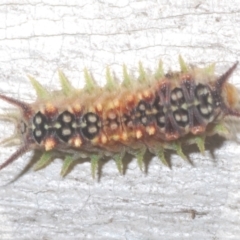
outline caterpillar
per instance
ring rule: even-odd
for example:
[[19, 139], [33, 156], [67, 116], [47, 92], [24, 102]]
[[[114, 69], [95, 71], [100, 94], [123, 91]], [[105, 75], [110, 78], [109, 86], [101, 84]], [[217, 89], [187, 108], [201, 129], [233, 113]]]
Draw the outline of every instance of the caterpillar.
[[15, 123], [15, 131], [12, 136], [3, 140], [5, 146], [19, 144], [19, 149], [0, 165], [0, 170], [4, 168], [30, 150], [42, 150], [42, 155], [34, 167], [35, 170], [45, 167], [51, 160], [59, 156], [64, 160], [61, 175], [65, 176], [75, 160], [86, 156], [90, 159], [92, 175], [94, 178], [100, 159], [107, 156], [115, 160], [119, 173], [123, 172], [122, 161], [126, 153], [133, 155], [137, 160], [140, 170], [143, 166], [144, 156], [147, 151], [159, 157], [164, 164], [168, 164], [164, 152], [173, 149], [182, 159], [187, 159], [182, 149], [182, 145], [196, 144], [202, 154], [205, 150], [205, 138], [216, 134], [227, 137], [231, 134], [225, 120], [229, 118], [240, 117], [238, 93], [236, 87], [227, 82], [230, 76], [237, 67], [238, 61], [221, 76], [215, 74], [214, 64], [201, 68], [186, 64], [180, 55], [179, 59], [180, 71], [170, 71], [164, 75], [162, 60], [160, 61], [155, 73], [151, 74], [146, 73], [141, 63], [139, 63], [139, 77], [133, 80], [124, 64], [123, 69], [123, 80], [121, 84], [117, 82], [107, 67], [106, 74], [106, 85], [102, 87], [98, 86], [89, 72], [84, 69], [85, 85], [83, 89], [75, 89], [64, 74], [59, 70], [59, 76], [62, 89], [58, 91], [50, 91], [42, 86], [34, 77], [28, 76], [36, 92], [37, 98], [35, 102], [28, 103], [0, 94], [0, 99], [18, 107], [14, 112], [0, 116], [2, 120], [6, 120]]

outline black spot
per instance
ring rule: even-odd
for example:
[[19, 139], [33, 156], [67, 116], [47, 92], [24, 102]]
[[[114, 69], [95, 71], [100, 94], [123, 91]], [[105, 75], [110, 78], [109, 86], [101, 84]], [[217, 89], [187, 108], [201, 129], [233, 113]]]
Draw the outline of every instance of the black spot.
[[165, 115], [161, 113], [157, 113], [155, 116], [157, 124], [160, 128], [166, 127], [165, 126], [166, 122]]
[[130, 128], [133, 127], [133, 120], [131, 116], [126, 114], [123, 114], [122, 121], [124, 125]]
[[182, 89], [180, 88], [176, 88], [172, 90], [171, 93], [171, 104], [177, 106], [178, 106], [182, 105], [185, 101], [184, 95]]
[[157, 96], [153, 104], [153, 109], [157, 111], [155, 114], [155, 118], [158, 126], [161, 128], [165, 127], [165, 114], [163, 110], [164, 107], [163, 106], [160, 101], [160, 97], [158, 96]]
[[184, 127], [188, 125], [189, 124], [189, 120], [188, 111], [184, 109], [180, 108], [182, 109], [179, 109], [173, 112], [173, 115], [176, 122], [179, 126]]
[[45, 138], [47, 131], [45, 127], [48, 123], [47, 117], [40, 112], [38, 112], [33, 118], [33, 123], [34, 127], [33, 134], [34, 139], [40, 144], [43, 139]]
[[197, 108], [199, 112], [201, 115], [202, 116], [207, 119], [209, 119], [211, 116], [213, 112], [213, 108], [212, 105], [208, 104], [205, 105], [203, 104], [199, 105], [198, 104]]
[[151, 110], [151, 105], [148, 103], [142, 100], [138, 103], [138, 104], [134, 111], [135, 120], [135, 124], [137, 124], [139, 123], [145, 126], [146, 126], [152, 121]]
[[195, 89], [195, 95], [198, 100], [203, 104], [207, 104], [208, 102], [208, 98], [211, 97], [209, 87], [205, 85], [201, 84], [198, 84]]
[[98, 115], [94, 113], [90, 112], [89, 112], [85, 114], [84, 114], [82, 118], [81, 117], [80, 128], [82, 133], [84, 137], [90, 140], [97, 136], [99, 134], [101, 125], [101, 121]]
[[108, 115], [108, 117], [106, 119], [106, 124], [108, 127], [109, 128], [113, 130], [114, 130], [120, 126], [119, 118], [117, 114], [115, 113], [111, 114], [113, 115]]
[[59, 124], [59, 127], [56, 127], [56, 133], [57, 135], [62, 141], [67, 142], [73, 136], [74, 132], [73, 124], [76, 123], [75, 118], [75, 116], [69, 112], [67, 111], [65, 111], [59, 115], [56, 121], [56, 124]]
[[136, 112], [138, 112], [145, 113], [149, 108], [150, 110], [150, 105], [144, 101], [142, 99], [138, 104], [138, 106], [136, 108]]
[[213, 112], [213, 98], [211, 94], [211, 92], [208, 86], [206, 86], [208, 85], [198, 84], [195, 89], [195, 95], [199, 102], [199, 103], [197, 106], [198, 111], [203, 118], [209, 119], [211, 116]]

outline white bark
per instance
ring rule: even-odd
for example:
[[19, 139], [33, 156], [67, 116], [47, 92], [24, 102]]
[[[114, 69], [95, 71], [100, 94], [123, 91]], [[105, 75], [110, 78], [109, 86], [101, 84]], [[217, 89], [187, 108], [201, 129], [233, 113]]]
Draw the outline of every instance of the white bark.
[[[113, 161], [109, 161], [103, 165], [100, 183], [91, 178], [89, 162], [79, 163], [63, 180], [59, 174], [63, 162], [58, 159], [44, 169], [37, 172], [29, 171], [15, 182], [0, 189], [0, 239], [175, 239], [240, 239], [240, 163], [239, 158], [240, 146], [232, 141], [221, 141], [217, 143], [210, 141], [204, 157], [194, 148], [189, 154], [194, 166], [187, 163], [174, 154], [171, 155], [172, 169], [164, 167], [155, 156], [150, 162], [147, 175], [139, 171], [135, 160], [130, 161], [125, 176], [120, 176]], [[146, 68], [154, 70], [160, 58], [164, 61], [166, 68], [178, 69], [177, 60], [179, 53], [191, 64], [205, 65], [213, 62], [217, 62], [217, 71], [220, 75], [238, 59], [240, 48], [239, 40], [240, 32], [240, 11], [238, 1], [204, 1], [146, 1], [103, 1], [11, 0], [2, 0], [0, 4], [0, 92], [27, 101], [33, 101], [35, 94], [25, 74], [31, 74], [51, 89], [59, 89], [57, 69], [61, 68], [76, 87], [83, 87], [83, 67], [90, 69], [96, 80], [103, 86], [106, 66], [110, 66], [121, 80], [121, 66], [124, 62], [135, 74], [140, 59]], [[0, 185], [4, 185], [14, 178], [29, 162], [31, 153], [25, 155], [0, 173]], [[1, 122], [1, 139], [13, 132], [11, 125]], [[16, 149], [11, 149], [1, 147], [1, 163]], [[230, 80], [238, 84], [239, 69]], [[1, 109], [6, 105], [0, 102]], [[210, 150], [214, 153], [212, 157]]]

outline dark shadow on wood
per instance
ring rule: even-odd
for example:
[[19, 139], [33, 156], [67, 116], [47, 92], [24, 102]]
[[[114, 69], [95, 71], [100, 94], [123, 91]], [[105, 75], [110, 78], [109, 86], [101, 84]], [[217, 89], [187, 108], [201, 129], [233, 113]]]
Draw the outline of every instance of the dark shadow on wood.
[[[214, 155], [215, 150], [221, 147], [226, 140], [222, 137], [221, 137], [217, 135], [211, 137], [207, 137], [205, 143], [205, 151], [209, 151], [211, 155], [212, 158], [215, 159], [215, 153]], [[42, 152], [38, 151], [35, 151], [29, 162], [19, 174], [12, 180], [8, 183], [2, 186], [6, 186], [14, 182], [22, 177], [25, 173], [29, 171], [30, 168], [40, 159]], [[182, 145], [184, 154], [185, 154], [190, 165], [194, 166], [194, 164], [191, 160], [189, 156], [193, 153], [199, 152], [199, 154], [201, 154], [196, 144], [192, 144], [192, 145], [187, 146], [183, 146]], [[105, 157], [107, 158], [100, 159], [98, 163], [98, 167], [96, 177], [98, 182], [100, 182], [102, 176], [102, 172], [103, 166], [109, 162], [113, 160], [109, 157]], [[144, 167], [143, 171], [147, 176], [148, 172], [150, 163], [151, 162], [154, 155], [149, 152], [147, 152], [144, 156], [143, 167]], [[134, 157], [127, 153], [123, 160], [123, 175], [127, 174], [128, 165], [133, 161]], [[76, 165], [86, 163], [84, 162], [89, 162], [89, 164], [91, 164], [89, 158], [82, 158], [84, 159], [79, 159], [74, 161], [69, 168], [67, 173], [64, 177], [70, 173], [75, 167]], [[171, 163], [171, 156], [177, 153], [171, 150], [166, 150], [165, 153], [165, 158], [169, 165], [170, 170], [172, 166]], [[61, 155], [59, 154], [58, 158], [61, 158]]]

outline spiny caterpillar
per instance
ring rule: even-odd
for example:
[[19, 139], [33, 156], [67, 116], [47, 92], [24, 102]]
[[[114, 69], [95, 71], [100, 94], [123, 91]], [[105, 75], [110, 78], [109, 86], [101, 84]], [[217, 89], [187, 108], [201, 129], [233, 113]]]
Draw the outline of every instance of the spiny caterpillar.
[[183, 152], [181, 145], [196, 144], [202, 154], [205, 150], [205, 137], [217, 134], [227, 137], [230, 132], [225, 123], [226, 116], [240, 117], [240, 112], [237, 108], [239, 99], [237, 89], [227, 81], [237, 66], [237, 62], [221, 76], [215, 76], [214, 71], [214, 64], [202, 69], [187, 65], [180, 56], [179, 61], [181, 70], [177, 72], [170, 72], [164, 74], [161, 60], [155, 74], [147, 74], [140, 63], [139, 68], [140, 75], [137, 80], [131, 78], [125, 66], [123, 66], [123, 79], [122, 84], [118, 84], [112, 76], [108, 68], [106, 75], [107, 82], [104, 88], [97, 86], [89, 73], [85, 70], [86, 86], [82, 89], [76, 89], [72, 86], [63, 73], [59, 71], [60, 82], [62, 87], [61, 91], [49, 91], [33, 78], [29, 78], [37, 94], [37, 100], [32, 103], [26, 103], [1, 94], [0, 99], [18, 107], [18, 111], [7, 115], [1, 115], [1, 119], [15, 122], [16, 128], [14, 135], [2, 141], [6, 145], [20, 144], [19, 149], [3, 163], [0, 165], [0, 169], [4, 168], [26, 152], [32, 150], [42, 150], [42, 154], [34, 169], [41, 169], [54, 158], [61, 156], [64, 160], [61, 175], [66, 175], [72, 163], [77, 159], [89, 156], [91, 163], [92, 176], [94, 177], [100, 159], [108, 156], [114, 159], [120, 172], [122, 172], [122, 160], [127, 152], [137, 158], [138, 164], [142, 170], [144, 156], [147, 150], [160, 158], [165, 165], [169, 164], [163, 153], [168, 149], [173, 150], [184, 159], [188, 159]]

